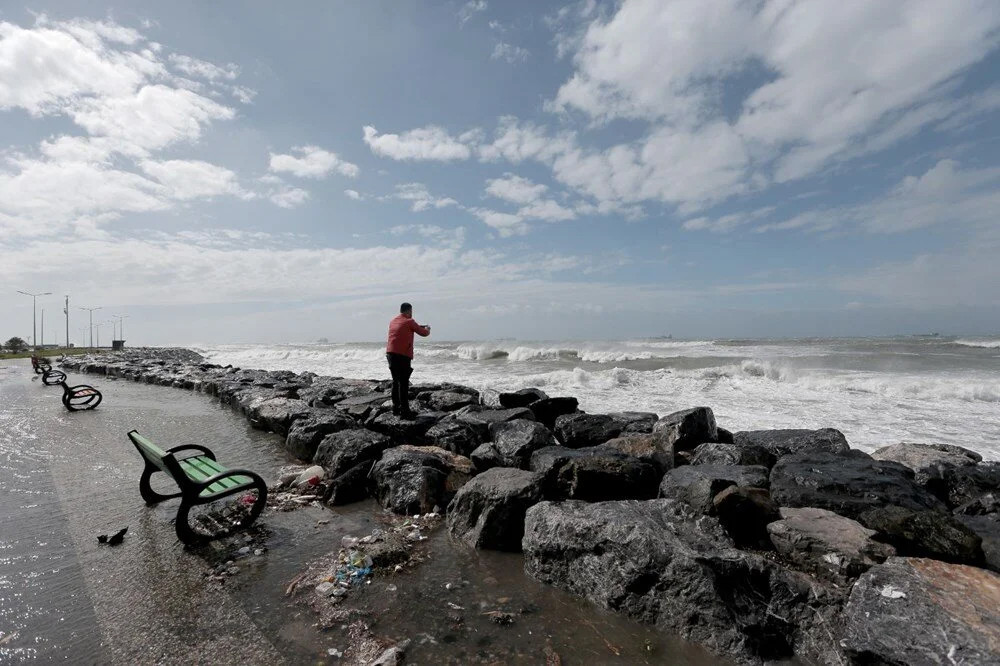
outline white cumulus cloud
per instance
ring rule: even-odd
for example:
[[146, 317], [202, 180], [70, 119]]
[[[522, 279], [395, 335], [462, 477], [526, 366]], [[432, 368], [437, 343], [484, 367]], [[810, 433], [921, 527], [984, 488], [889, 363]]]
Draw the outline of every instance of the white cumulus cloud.
[[270, 153], [269, 169], [274, 172], [286, 172], [296, 176], [317, 179], [322, 179], [333, 171], [352, 178], [357, 176], [360, 170], [355, 164], [343, 160], [334, 153], [315, 146], [293, 147], [291, 151], [299, 155]]
[[467, 134], [458, 138], [453, 137], [441, 127], [431, 126], [410, 130], [400, 134], [386, 133], [380, 134], [373, 126], [364, 126], [363, 131], [363, 138], [374, 154], [400, 161], [413, 160], [448, 161], [468, 159], [473, 154], [469, 144], [476, 135]]

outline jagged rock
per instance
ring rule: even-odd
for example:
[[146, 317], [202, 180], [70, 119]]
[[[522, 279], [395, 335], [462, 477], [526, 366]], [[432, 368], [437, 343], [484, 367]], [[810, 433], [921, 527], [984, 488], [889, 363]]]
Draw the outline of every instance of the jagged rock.
[[931, 493], [914, 482], [912, 470], [898, 463], [887, 461], [877, 461], [858, 451], [852, 451], [850, 455], [811, 452], [789, 455], [778, 460], [770, 475], [771, 495], [782, 507], [815, 507], [827, 509], [856, 520], [863, 511], [888, 505], [896, 505], [917, 510], [929, 509], [944, 510], [943, 504]]
[[858, 518], [859, 522], [878, 533], [880, 539], [893, 545], [901, 556], [927, 557], [962, 564], [980, 565], [983, 561], [982, 540], [977, 534], [949, 514], [938, 511], [916, 511], [898, 506], [887, 506], [863, 511]]
[[487, 442], [474, 449], [469, 456], [478, 472], [483, 472], [489, 469], [502, 466], [502, 462], [498, 453], [491, 443]]
[[714, 442], [717, 437], [717, 426], [713, 411], [708, 407], [697, 407], [666, 415], [658, 420], [653, 427], [653, 433], [662, 434], [666, 439], [667, 444], [673, 446], [674, 450], [689, 450], [704, 442]]
[[448, 417], [469, 424], [482, 434], [484, 440], [488, 438], [489, 430], [494, 424], [517, 419], [534, 420], [534, 415], [528, 408], [495, 409], [475, 409], [468, 407], [453, 413], [454, 416]]
[[825, 587], [756, 554], [730, 548], [727, 536], [712, 517], [690, 522], [672, 499], [646, 501], [620, 501], [589, 504], [581, 502], [542, 502], [527, 510], [524, 539], [525, 571], [532, 577], [580, 595], [605, 608], [612, 609], [704, 645], [717, 652], [746, 662], [788, 658], [794, 654], [807, 660], [832, 661], [837, 650], [833, 637], [824, 636], [825, 622], [831, 621], [835, 606]]
[[558, 417], [563, 415], [575, 413], [578, 408], [578, 400], [573, 397], [548, 397], [534, 402], [530, 405], [530, 409], [533, 414], [535, 419], [544, 424], [546, 427], [553, 428]]
[[437, 391], [429, 393], [424, 401], [433, 411], [447, 412], [456, 410], [466, 406], [473, 405], [478, 403], [478, 396], [452, 391]]
[[431, 512], [435, 507], [446, 507], [458, 490], [471, 478], [473, 469], [469, 459], [436, 447], [404, 446], [387, 449], [371, 471], [375, 482], [376, 496], [381, 506], [396, 513], [406, 515]]
[[542, 499], [542, 474], [504, 467], [496, 467], [480, 474], [462, 487], [455, 496], [448, 508], [447, 524], [451, 534], [474, 548], [501, 550], [517, 552], [521, 550], [521, 542], [524, 531], [524, 519], [527, 509]]
[[1000, 664], [1000, 575], [985, 570], [928, 559], [894, 557], [863, 574], [853, 588], [844, 611], [843, 646], [853, 664], [911, 665], [938, 664]]
[[993, 514], [1000, 520], [1000, 493], [987, 493], [955, 508], [953, 512], [956, 515], [961, 515], [980, 516]]
[[717, 465], [762, 465], [770, 469], [778, 458], [766, 448], [756, 445], [741, 445], [722, 443], [702, 443], [696, 448], [690, 461], [692, 465], [712, 464]]
[[981, 545], [984, 557], [984, 567], [1000, 572], [1000, 515], [987, 516], [981, 515], [959, 515], [955, 517], [960, 523], [973, 532], [981, 539]]
[[555, 421], [554, 429], [556, 436], [565, 447], [572, 448], [579, 448], [599, 445], [621, 434], [625, 425], [608, 415], [579, 413], [559, 416]]
[[391, 446], [391, 441], [388, 436], [365, 429], [356, 428], [340, 431], [327, 436], [321, 442], [312, 461], [324, 467], [330, 477], [336, 478], [350, 469], [364, 462], [372, 463], [380, 458], [383, 451]]
[[251, 426], [258, 429], [268, 430], [286, 436], [290, 427], [295, 420], [309, 416], [311, 411], [308, 405], [302, 400], [279, 397], [275, 397], [251, 401], [247, 411]]
[[536, 388], [527, 388], [516, 391], [510, 392], [501, 392], [498, 396], [498, 402], [501, 407], [507, 408], [526, 407], [535, 402], [549, 397], [546, 393]]
[[289, 429], [285, 444], [285, 448], [293, 455], [302, 460], [311, 461], [325, 436], [339, 431], [357, 427], [357, 423], [352, 419], [341, 413], [331, 410], [314, 410], [308, 417], [295, 420]]
[[530, 470], [543, 473], [545, 497], [549, 499], [577, 499], [589, 501], [601, 501], [615, 499], [649, 499], [656, 496], [659, 474], [653, 465], [614, 450], [597, 447], [574, 449], [558, 446], [549, 446], [536, 451], [531, 455]]
[[983, 456], [968, 449], [952, 445], [938, 444], [921, 444], [904, 442], [878, 449], [871, 454], [875, 460], [889, 460], [901, 463], [915, 472], [915, 481], [929, 490], [941, 499], [947, 502], [948, 495], [945, 474], [950, 468], [972, 466], [981, 461]]
[[875, 531], [866, 528], [858, 522], [824, 509], [814, 508], [783, 508], [780, 512], [782, 519], [768, 524], [767, 531], [774, 548], [786, 559], [802, 570], [843, 584], [896, 553], [892, 546], [874, 540]]
[[384, 393], [368, 393], [344, 398], [335, 403], [335, 408], [344, 411], [356, 419], [360, 421], [367, 419], [376, 411], [384, 405], [387, 401], [391, 401], [391, 395]]
[[672, 448], [661, 434], [643, 434], [633, 433], [623, 435], [605, 442], [601, 447], [616, 450], [654, 465], [662, 474], [674, 466], [674, 454]]
[[1000, 462], [985, 462], [972, 466], [953, 467], [946, 469], [943, 473], [944, 478], [943, 482], [947, 490], [946, 501], [950, 507], [957, 507], [968, 503], [986, 494], [1000, 492]]
[[714, 510], [713, 498], [729, 486], [767, 488], [768, 484], [768, 470], [764, 467], [758, 466], [699, 465], [678, 467], [668, 471], [664, 476], [659, 487], [659, 496], [675, 500], [685, 505], [698, 514], [709, 514]]
[[717, 427], [717, 435], [716, 442], [723, 444], [731, 444], [735, 443], [734, 434], [730, 431], [726, 429], [721, 427]]
[[522, 419], [516, 419], [493, 424], [491, 431], [493, 439], [492, 446], [497, 455], [500, 466], [527, 469], [533, 452], [544, 447], [558, 445], [555, 437], [551, 431], [539, 422]]
[[467, 456], [482, 443], [481, 431], [467, 423], [456, 421], [440, 421], [427, 430], [425, 437], [430, 444], [458, 454]]
[[499, 398], [500, 392], [493, 389], [484, 389], [479, 392], [479, 404], [487, 408], [494, 409], [498, 409], [502, 407]]
[[653, 428], [659, 417], [656, 413], [646, 412], [624, 411], [626, 412], [612, 412], [607, 415], [624, 425], [622, 434], [647, 434], [652, 433]]
[[333, 506], [348, 504], [366, 499], [372, 494], [373, 485], [370, 474], [375, 462], [374, 460], [366, 460], [350, 468], [330, 481], [324, 494], [323, 500]]
[[388, 435], [395, 443], [415, 445], [421, 445], [429, 443], [427, 433], [431, 427], [437, 423], [444, 415], [439, 412], [425, 412], [419, 413], [412, 419], [405, 419], [390, 412], [383, 412], [368, 419], [364, 424], [370, 429]]
[[738, 547], [770, 548], [767, 529], [768, 524], [780, 518], [779, 509], [766, 489], [757, 487], [747, 487], [729, 486], [713, 498], [714, 512], [720, 523]]
[[800, 429], [789, 429], [746, 431], [736, 432], [733, 436], [734, 443], [739, 446], [759, 446], [769, 451], [778, 458], [794, 453], [821, 452], [840, 454], [846, 453], [850, 448], [844, 435], [838, 430], [830, 428], [816, 430]]

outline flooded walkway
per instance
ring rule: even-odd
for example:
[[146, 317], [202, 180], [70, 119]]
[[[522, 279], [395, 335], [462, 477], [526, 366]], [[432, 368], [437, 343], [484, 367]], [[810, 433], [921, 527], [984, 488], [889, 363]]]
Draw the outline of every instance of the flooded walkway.
[[[264, 555], [237, 560], [238, 573], [222, 584], [208, 580], [213, 568], [202, 555], [185, 550], [176, 539], [171, 523], [177, 503], [147, 508], [136, 490], [142, 463], [124, 434], [134, 427], [161, 444], [202, 443], [212, 448], [226, 465], [250, 467], [272, 481], [279, 467], [294, 462], [282, 451], [278, 436], [252, 430], [242, 417], [209, 397], [174, 389], [75, 375], [78, 381], [98, 385], [105, 402], [94, 412], [67, 413], [60, 405], [60, 389], [33, 382], [28, 361], [6, 361], [0, 369], [0, 663], [145, 664], [212, 664], [342, 663], [328, 651], [343, 651], [348, 639], [342, 629], [318, 630], [313, 612], [283, 596], [288, 583], [311, 561], [338, 548], [343, 535], [364, 535], [377, 526], [378, 507], [370, 501], [336, 510], [311, 507], [288, 513], [265, 512], [260, 521], [268, 533]], [[367, 613], [373, 633], [392, 641], [409, 640], [407, 664], [544, 663], [555, 654], [562, 664], [724, 664], [701, 650], [525, 577], [521, 555], [472, 551], [453, 542], [443, 528], [431, 534], [426, 562], [390, 578], [376, 578], [345, 602]], [[95, 536], [130, 528], [121, 547], [100, 546]], [[517, 620], [510, 626], [498, 626], [488, 614], [495, 609], [512, 610]], [[462, 621], [456, 623], [454, 607], [463, 608]]]

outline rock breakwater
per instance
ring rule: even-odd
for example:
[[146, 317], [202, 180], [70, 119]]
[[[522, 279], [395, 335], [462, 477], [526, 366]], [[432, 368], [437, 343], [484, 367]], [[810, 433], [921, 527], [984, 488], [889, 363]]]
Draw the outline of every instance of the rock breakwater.
[[661, 417], [646, 413], [583, 414], [572, 396], [550, 396], [537, 389], [509, 393], [481, 392], [454, 384], [414, 385], [410, 399], [419, 416], [407, 421], [391, 414], [390, 382], [216, 366], [187, 350], [144, 349], [64, 359], [64, 369], [202, 392], [243, 413], [254, 427], [278, 434], [291, 455], [325, 469], [319, 496], [334, 504], [374, 497], [387, 509], [399, 513], [444, 514], [456, 546], [523, 551], [528, 575], [572, 592], [599, 605], [661, 627], [748, 664], [795, 656], [812, 663], [950, 663], [955, 654], [980, 663], [1000, 661], [1000, 574], [1000, 466], [960, 447], [895, 442], [871, 455], [853, 449], [835, 429], [730, 432], [717, 424], [711, 408], [697, 407]]

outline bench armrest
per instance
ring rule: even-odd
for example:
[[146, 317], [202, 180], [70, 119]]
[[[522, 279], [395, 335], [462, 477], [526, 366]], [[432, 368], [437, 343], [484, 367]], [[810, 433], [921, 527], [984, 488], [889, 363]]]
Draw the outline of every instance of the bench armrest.
[[172, 454], [187, 450], [192, 450], [199, 451], [204, 455], [213, 460], [216, 460], [215, 454], [210, 450], [204, 446], [193, 444], [189, 444], [185, 445], [181, 445], [170, 448], [165, 451], [165, 453]]
[[236, 468], [237, 469], [229, 469], [196, 484], [201, 489], [207, 488], [221, 479], [233, 476], [246, 476], [257, 481], [266, 488], [266, 484], [261, 476], [254, 472], [248, 470]]

